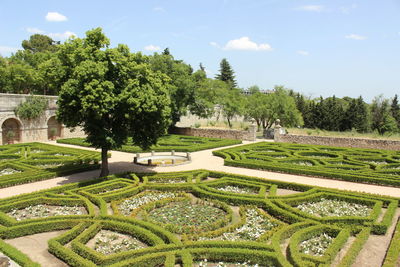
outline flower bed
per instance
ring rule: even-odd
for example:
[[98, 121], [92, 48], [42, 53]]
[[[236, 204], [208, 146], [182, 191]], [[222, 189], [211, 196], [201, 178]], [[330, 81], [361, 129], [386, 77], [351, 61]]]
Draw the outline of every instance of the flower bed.
[[182, 201], [180, 202], [172, 202], [162, 207], [151, 210], [148, 214], [148, 219], [154, 222], [166, 225], [173, 225], [177, 233], [194, 233], [212, 230], [214, 228], [214, 224], [222, 217], [226, 216], [226, 211], [214, 206], [210, 203], [205, 202], [201, 203], [192, 203], [189, 201]]
[[300, 252], [306, 254], [314, 256], [323, 256], [326, 250], [332, 243], [334, 238], [325, 233], [323, 233], [319, 235], [310, 239], [304, 241], [300, 243]]
[[7, 213], [10, 216], [14, 218], [18, 221], [29, 219], [44, 218], [54, 216], [77, 215], [83, 215], [87, 213], [84, 207], [74, 206], [65, 206], [43, 205], [36, 205], [34, 206], [29, 206], [25, 208], [21, 209], [14, 209]]
[[92, 248], [96, 251], [105, 255], [108, 255], [121, 252], [139, 249], [147, 247], [147, 245], [140, 241], [128, 235], [115, 232], [107, 230], [101, 230], [93, 239], [89, 241], [87, 245]]
[[366, 217], [370, 215], [372, 209], [365, 205], [356, 203], [352, 203], [341, 200], [329, 199], [322, 198], [318, 201], [312, 202], [308, 202], [301, 204], [296, 207], [302, 211], [311, 215], [321, 217], [331, 216], [335, 217], [348, 216], [355, 216]]

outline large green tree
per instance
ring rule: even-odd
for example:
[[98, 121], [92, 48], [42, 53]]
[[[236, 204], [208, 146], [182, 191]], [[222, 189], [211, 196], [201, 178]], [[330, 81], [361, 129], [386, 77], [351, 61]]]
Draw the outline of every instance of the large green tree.
[[22, 46], [25, 50], [29, 50], [33, 53], [44, 52], [54, 52], [57, 50], [57, 46], [61, 43], [53, 40], [53, 39], [46, 35], [39, 34], [35, 34], [31, 36], [30, 36], [29, 40], [25, 40], [22, 42]]
[[65, 69], [67, 80], [62, 86], [59, 96], [58, 103], [57, 118], [68, 127], [82, 127], [87, 135], [87, 142], [96, 147], [101, 149], [102, 165], [100, 176], [109, 174], [107, 154], [110, 149], [119, 147], [126, 141], [128, 136], [132, 137], [133, 143], [143, 148], [147, 148], [156, 143], [157, 139], [165, 133], [169, 124], [170, 108], [170, 101], [168, 93], [169, 77], [159, 72], [154, 72], [148, 64], [144, 63], [140, 54], [132, 54], [126, 45], [120, 45], [116, 48], [109, 48], [109, 41], [100, 28], [87, 31], [85, 39], [70, 39], [60, 46], [57, 55]]
[[224, 82], [225, 82], [232, 88], [236, 87], [237, 85], [235, 78], [234, 72], [232, 68], [226, 58], [223, 58], [220, 63], [220, 67], [219, 74], [217, 74], [215, 78]]
[[387, 132], [394, 132], [398, 130], [396, 121], [391, 114], [390, 109], [389, 100], [384, 98], [381, 94], [373, 99], [371, 106], [372, 129], [377, 131], [382, 135], [386, 133]]
[[278, 118], [280, 120], [284, 126], [289, 127], [303, 125], [303, 120], [301, 114], [297, 108], [295, 101], [293, 97], [289, 95], [289, 91], [282, 86], [275, 86], [273, 93], [265, 94], [257, 92], [249, 96], [247, 103], [246, 112], [248, 116], [253, 118], [256, 120], [257, 124], [261, 124], [264, 129], [270, 129]]
[[163, 73], [167, 75], [171, 80], [171, 85], [169, 88], [169, 92], [171, 96], [171, 125], [173, 126], [179, 121], [181, 116], [186, 114], [189, 105], [194, 102], [194, 97], [193, 97], [195, 85], [193, 75], [193, 70], [191, 66], [187, 64], [180, 60], [175, 60], [173, 56], [170, 53], [167, 47], [162, 54], [155, 53], [154, 55], [149, 57], [149, 62], [153, 71], [158, 71]]

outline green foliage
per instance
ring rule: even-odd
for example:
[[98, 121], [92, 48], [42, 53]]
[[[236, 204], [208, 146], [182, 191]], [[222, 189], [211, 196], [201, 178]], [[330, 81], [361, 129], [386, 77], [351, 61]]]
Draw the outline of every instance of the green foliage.
[[234, 117], [243, 114], [244, 104], [245, 99], [240, 90], [236, 88], [232, 88], [232, 89], [224, 91], [223, 96], [219, 99], [218, 103], [222, 111], [222, 113], [227, 120], [229, 127], [232, 128], [232, 124], [231, 122]]
[[[225, 146], [237, 144], [242, 142], [238, 140], [213, 138], [199, 137], [176, 135], [167, 135], [159, 138], [157, 144], [152, 146], [148, 149], [143, 150], [141, 147], [135, 146], [131, 139], [128, 138], [128, 142], [123, 145], [117, 150], [126, 152], [135, 153], [147, 152], [151, 151], [162, 152], [168, 152], [172, 150], [179, 152], [191, 152], [208, 149]], [[91, 145], [82, 138], [68, 138], [66, 139], [57, 139], [57, 143], [62, 143], [83, 146], [87, 147]]]
[[225, 158], [225, 165], [259, 169], [264, 169], [295, 174], [299, 174], [315, 176], [322, 176], [328, 178], [344, 180], [356, 182], [380, 184], [385, 185], [400, 186], [400, 173], [397, 168], [400, 166], [399, 153], [394, 151], [331, 147], [315, 145], [305, 145], [282, 143], [256, 143], [217, 151], [213, 151], [213, 154]]
[[217, 74], [215, 78], [218, 80], [220, 80], [228, 84], [229, 88], [235, 88], [237, 85], [235, 78], [234, 72], [232, 68], [226, 58], [223, 58], [220, 63], [220, 67], [219, 74]]
[[398, 130], [396, 121], [391, 114], [390, 109], [389, 101], [386, 99], [384, 99], [382, 95], [381, 95], [374, 98], [371, 106], [372, 124], [372, 129], [377, 131], [382, 135], [387, 132], [394, 132]]
[[57, 45], [60, 43], [53, 40], [53, 39], [46, 35], [38, 34], [33, 34], [35, 35], [30, 36], [29, 40], [25, 40], [22, 42], [22, 46], [25, 50], [29, 50], [33, 53], [44, 52], [55, 52], [57, 49]]
[[48, 106], [48, 100], [45, 98], [37, 96], [28, 96], [25, 101], [19, 104], [15, 110], [15, 114], [22, 119], [30, 120], [38, 118], [44, 113]]
[[263, 127], [263, 129], [270, 129], [277, 119], [280, 119], [282, 124], [287, 127], [295, 126], [299, 126], [303, 124], [303, 120], [301, 114], [298, 110], [295, 103], [294, 98], [288, 95], [288, 90], [281, 86], [276, 86], [273, 93], [267, 94], [262, 93], [256, 91], [248, 97], [246, 108], [246, 114], [247, 116], [255, 119], [258, 126], [258, 128]]
[[400, 104], [398, 102], [398, 95], [396, 94], [392, 101], [390, 109], [391, 114], [395, 120], [396, 120], [398, 129], [400, 129]]
[[143, 62], [140, 54], [132, 54], [126, 45], [120, 45], [116, 48], [109, 48], [109, 41], [100, 28], [86, 32], [86, 38], [69, 40], [59, 47], [58, 56], [66, 70], [68, 79], [63, 85], [59, 95], [57, 115], [58, 119], [68, 127], [81, 126], [87, 135], [87, 142], [97, 148], [102, 148], [102, 167], [101, 176], [108, 175], [107, 150], [115, 148], [120, 148], [128, 136], [132, 137], [132, 142], [145, 149], [156, 143], [157, 139], [165, 133], [167, 128], [170, 124], [170, 99], [168, 94], [169, 78], [162, 73], [153, 71], [150, 65]]
[[[393, 198], [328, 189], [245, 176], [200, 170], [186, 172], [114, 175], [82, 183], [70, 184], [47, 190], [0, 200], [0, 249], [7, 255], [22, 265], [35, 266], [26, 255], [1, 240], [58, 230], [66, 230], [63, 234], [48, 241], [49, 251], [70, 266], [163, 266], [172, 267], [176, 265], [191, 266], [205, 259], [209, 262], [244, 263], [265, 266], [328, 266], [338, 255], [339, 250], [344, 251], [344, 257], [339, 259], [338, 266], [351, 266], [376, 225], [385, 224], [384, 231], [374, 233], [383, 236], [388, 227], [392, 225], [395, 212], [398, 208], [398, 200]], [[167, 226], [144, 221], [141, 213], [170, 202], [178, 201], [182, 196], [199, 198], [209, 203], [213, 203], [227, 212], [230, 223], [225, 223], [218, 228], [200, 233], [176, 234], [167, 230]], [[345, 216], [341, 217], [316, 217], [299, 212], [295, 207], [296, 203], [311, 202], [326, 197], [374, 206], [374, 212], [368, 217]], [[88, 241], [95, 237], [102, 230], [107, 230], [131, 236], [145, 243], [148, 247], [106, 255], [89, 248]], [[84, 206], [89, 211], [88, 215], [57, 216], [17, 221], [7, 214], [11, 209], [22, 208], [39, 203], [51, 205], [75, 205]], [[249, 209], [258, 210], [258, 216], [273, 221], [273, 226], [262, 235], [247, 241], [227, 241], [220, 238], [224, 234], [240, 229], [247, 224], [247, 213]], [[130, 216], [123, 216], [118, 213], [118, 205], [126, 200], [156, 190], [175, 193], [177, 197], [159, 201], [155, 200], [139, 206], [139, 210]], [[299, 251], [299, 244], [324, 232], [335, 239], [320, 257], [310, 256]], [[261, 189], [257, 195], [229, 193], [217, 189], [222, 185], [251, 186]], [[396, 231], [384, 264], [396, 261], [399, 253], [396, 247], [398, 234]], [[175, 184], [166, 184], [162, 182], [168, 177], [180, 177], [186, 182]], [[297, 190], [294, 194], [284, 195], [276, 194], [277, 190], [289, 190]], [[351, 237], [353, 241], [348, 249], [342, 250]], [[288, 244], [288, 250], [281, 249], [284, 242]], [[231, 208], [239, 205], [239, 213]], [[100, 211], [94, 208], [95, 204], [100, 207]], [[108, 208], [110, 204], [113, 211]]]
[[181, 60], [175, 60], [168, 50], [160, 54], [156, 53], [148, 58], [151, 69], [156, 72], [160, 72], [167, 75], [170, 79], [168, 90], [171, 100], [170, 109], [171, 107], [171, 124], [172, 126], [179, 121], [181, 116], [185, 115], [187, 110], [187, 106], [194, 102], [193, 94], [194, 90], [193, 70], [191, 66], [185, 63]]

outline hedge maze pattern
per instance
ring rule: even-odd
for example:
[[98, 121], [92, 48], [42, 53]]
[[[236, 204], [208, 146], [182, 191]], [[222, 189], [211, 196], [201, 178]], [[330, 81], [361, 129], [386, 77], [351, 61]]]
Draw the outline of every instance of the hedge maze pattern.
[[[167, 135], [159, 138], [158, 144], [153, 146], [147, 151], [168, 152], [172, 150], [183, 152], [194, 152], [196, 151], [214, 148], [232, 145], [241, 143], [240, 140], [227, 139], [213, 138], [200, 137], [177, 135]], [[69, 138], [65, 139], [58, 139], [57, 142], [62, 143], [89, 147], [91, 145], [86, 142], [84, 138]], [[139, 147], [132, 144], [131, 138], [129, 138], [127, 143], [117, 150], [125, 152], [136, 153], [146, 152]]]
[[[328, 266], [351, 266], [370, 238], [387, 233], [389, 227], [393, 228], [399, 215], [397, 199], [379, 196], [313, 187], [223, 173], [199, 170], [187, 172], [148, 174], [120, 174], [78, 184], [71, 184], [48, 190], [0, 200], [0, 250], [23, 266], [39, 266], [24, 254], [7, 243], [7, 239], [63, 229], [68, 231], [48, 241], [49, 251], [70, 266], [161, 266], [169, 267], [210, 266], [225, 263], [217, 266]], [[329, 206], [322, 206], [327, 200], [351, 209], [363, 210], [356, 217], [339, 213], [329, 216], [314, 211], [315, 207], [330, 210]], [[37, 206], [52, 209], [64, 207], [66, 214], [47, 217], [18, 217], [17, 211], [32, 212]], [[385, 259], [385, 266], [394, 266], [399, 256], [399, 232], [395, 232]], [[310, 205], [308, 210], [299, 209], [303, 206]], [[75, 212], [82, 209], [86, 212]]]
[[246, 145], [215, 151], [213, 151], [213, 154], [224, 158], [225, 165], [249, 168], [263, 169], [294, 174], [317, 176], [350, 181], [355, 182], [379, 184], [385, 185], [400, 186], [400, 151], [395, 151], [364, 149], [309, 145], [259, 142], [254, 144]]
[[97, 152], [87, 151], [79, 149], [67, 148], [39, 143], [26, 143], [22, 144], [0, 146], [0, 188], [25, 183], [66, 175], [77, 172], [94, 169], [99, 167], [100, 154]]

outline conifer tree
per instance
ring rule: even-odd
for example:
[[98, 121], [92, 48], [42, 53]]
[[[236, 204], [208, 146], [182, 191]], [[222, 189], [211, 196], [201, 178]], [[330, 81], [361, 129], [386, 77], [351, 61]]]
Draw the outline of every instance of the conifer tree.
[[398, 97], [397, 93], [393, 99], [392, 98], [391, 109], [391, 113], [394, 119], [396, 120], [398, 128], [400, 129], [400, 106], [398, 102]]
[[236, 86], [237, 84], [235, 78], [234, 72], [229, 63], [227, 60], [228, 59], [223, 58], [220, 63], [220, 73], [216, 75], [216, 79], [226, 82], [229, 86], [231, 88], [237, 87]]

